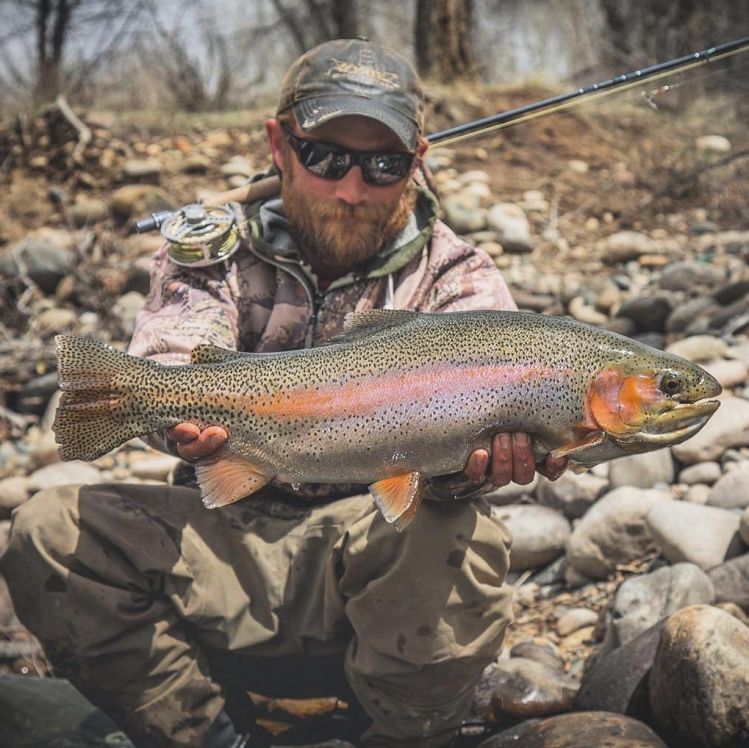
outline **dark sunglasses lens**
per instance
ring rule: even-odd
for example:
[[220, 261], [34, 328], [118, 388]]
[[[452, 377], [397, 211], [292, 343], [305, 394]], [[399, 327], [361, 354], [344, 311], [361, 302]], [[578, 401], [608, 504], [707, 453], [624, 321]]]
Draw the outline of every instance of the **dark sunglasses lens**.
[[350, 158], [347, 154], [336, 151], [322, 144], [313, 142], [301, 142], [299, 149], [299, 158], [303, 166], [312, 173], [323, 178], [334, 179], [339, 179], [347, 172], [351, 164]]
[[406, 176], [413, 160], [413, 156], [409, 154], [387, 154], [383, 153], [366, 158], [362, 164], [365, 181], [377, 185], [383, 186], [396, 183]]

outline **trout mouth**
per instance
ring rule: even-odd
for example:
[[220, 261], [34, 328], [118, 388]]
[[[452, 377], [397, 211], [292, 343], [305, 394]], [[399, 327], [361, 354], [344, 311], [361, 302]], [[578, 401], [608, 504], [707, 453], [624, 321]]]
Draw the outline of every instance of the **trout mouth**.
[[713, 399], [705, 399], [689, 403], [675, 403], [672, 408], [653, 416], [645, 429], [629, 436], [617, 435], [617, 441], [627, 442], [634, 441], [650, 445], [654, 447], [674, 445], [684, 441], [697, 433], [717, 410], [721, 401]]

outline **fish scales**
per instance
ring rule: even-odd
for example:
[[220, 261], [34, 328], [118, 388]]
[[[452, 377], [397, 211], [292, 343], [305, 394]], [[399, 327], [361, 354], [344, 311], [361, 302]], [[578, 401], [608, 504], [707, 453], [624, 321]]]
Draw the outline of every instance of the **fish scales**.
[[[699, 367], [621, 336], [567, 319], [520, 312], [466, 312], [435, 314], [378, 311], [352, 316], [345, 336], [319, 348], [268, 354], [240, 354], [200, 346], [194, 359], [210, 361], [187, 366], [165, 366], [106, 350], [112, 360], [97, 373], [75, 353], [82, 345], [80, 339], [60, 338], [60, 380], [64, 395], [54, 428], [65, 459], [92, 459], [132, 437], [164, 429], [183, 421], [224, 426], [229, 434], [227, 450], [248, 461], [257, 474], [292, 483], [367, 483], [412, 473], [427, 477], [460, 471], [474, 448], [487, 447], [497, 431], [524, 431], [532, 436], [539, 457], [559, 449], [573, 449], [581, 465], [641, 450], [642, 443], [626, 446], [630, 417], [645, 440], [657, 419], [639, 425], [641, 400], [662, 409], [667, 398], [658, 389], [664, 370], [681, 379], [681, 400], [698, 401], [720, 392], [718, 383]], [[105, 435], [75, 416], [108, 406], [114, 407]], [[685, 428], [684, 401], [663, 410], [676, 427]], [[607, 430], [595, 420], [606, 420]]]

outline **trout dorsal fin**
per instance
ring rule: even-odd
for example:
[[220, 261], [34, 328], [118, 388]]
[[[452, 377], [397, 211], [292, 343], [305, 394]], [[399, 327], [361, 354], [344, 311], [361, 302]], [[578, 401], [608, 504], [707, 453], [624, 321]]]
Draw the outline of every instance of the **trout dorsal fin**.
[[425, 483], [420, 473], [414, 472], [402, 474], [383, 479], [369, 486], [369, 490], [382, 514], [385, 520], [393, 525], [399, 531], [405, 529], [415, 516], [421, 504], [425, 488]]
[[205, 364], [224, 363], [235, 359], [244, 357], [252, 354], [234, 351], [210, 344], [199, 344], [192, 349], [190, 353], [190, 364]]

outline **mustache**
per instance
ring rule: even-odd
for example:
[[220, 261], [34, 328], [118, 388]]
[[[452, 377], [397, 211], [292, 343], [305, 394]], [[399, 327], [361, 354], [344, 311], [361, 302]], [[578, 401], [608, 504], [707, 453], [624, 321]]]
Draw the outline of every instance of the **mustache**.
[[317, 218], [324, 221], [367, 223], [380, 223], [388, 217], [392, 211], [388, 207], [372, 206], [354, 206], [343, 203], [336, 203], [332, 204], [321, 201], [311, 201], [311, 208]]

